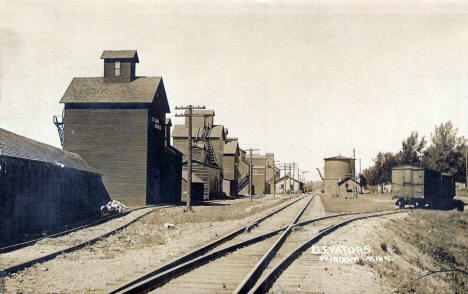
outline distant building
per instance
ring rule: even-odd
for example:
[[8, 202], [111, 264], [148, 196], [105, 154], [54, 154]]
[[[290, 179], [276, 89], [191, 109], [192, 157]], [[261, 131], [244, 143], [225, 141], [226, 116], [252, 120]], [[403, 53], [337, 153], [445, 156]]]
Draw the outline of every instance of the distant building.
[[359, 193], [361, 192], [361, 188], [359, 182], [355, 180], [356, 179], [349, 177], [347, 177], [343, 179], [339, 181], [338, 180], [337, 186], [338, 184], [338, 193], [341, 197], [346, 195], [350, 196], [354, 194], [355, 193]]
[[103, 181], [112, 198], [133, 205], [154, 204], [158, 203], [180, 201], [181, 169], [182, 155], [171, 147], [167, 134], [170, 130], [170, 121], [166, 121], [166, 114], [170, 112], [162, 77], [136, 77], [135, 67], [139, 60], [136, 49], [123, 51], [104, 51], [101, 57], [104, 61], [104, 77], [74, 78], [60, 101], [65, 104], [64, 111], [64, 149], [77, 153], [103, 173]]
[[[255, 154], [252, 155], [252, 172], [253, 194], [266, 194], [273, 193], [274, 178], [279, 178], [279, 169], [275, 166], [274, 161], [274, 153], [267, 153], [263, 155]], [[247, 169], [250, 162], [250, 155], [246, 154], [245, 160], [247, 165]], [[248, 185], [242, 189], [242, 194], [248, 194]]]
[[[223, 172], [224, 176], [223, 183], [223, 191], [226, 195], [233, 196], [238, 194], [238, 182], [240, 178], [239, 163], [240, 165], [240, 151], [237, 138], [227, 138], [224, 146], [223, 163]], [[225, 135], [228, 135], [227, 129], [225, 129]]]
[[[221, 197], [223, 190], [223, 170], [224, 148], [226, 141], [225, 131], [223, 125], [213, 125], [214, 110], [195, 110], [192, 112], [200, 117], [193, 117], [192, 124], [192, 137], [193, 141], [192, 154], [193, 173], [197, 175], [204, 183], [204, 199]], [[184, 125], [176, 124], [173, 129], [172, 134], [174, 147], [180, 151], [184, 155], [183, 160], [183, 167], [184, 171], [188, 170], [187, 162], [188, 148], [188, 119], [187, 117]]]
[[276, 193], [281, 194], [289, 194], [300, 193], [304, 191], [304, 183], [294, 178], [289, 175], [285, 175], [275, 181]]
[[64, 225], [70, 225], [87, 222], [91, 219], [100, 217], [100, 207], [109, 202], [110, 198], [102, 182], [100, 172], [90, 165], [77, 154], [59, 149], [4, 130], [0, 129], [0, 247], [36, 237], [45, 232], [49, 234], [62, 229]]
[[330, 157], [324, 159], [325, 163], [325, 177], [324, 181], [325, 189], [325, 193], [334, 194], [339, 194], [339, 187], [338, 183], [347, 177], [355, 179], [355, 171], [354, 173], [355, 160], [352, 158], [350, 158], [339, 155], [340, 156]]
[[238, 190], [238, 194], [243, 195], [248, 195], [249, 193], [249, 172], [250, 164], [246, 157], [246, 151], [239, 149], [240, 153], [239, 160], [239, 165], [238, 169], [239, 171]]

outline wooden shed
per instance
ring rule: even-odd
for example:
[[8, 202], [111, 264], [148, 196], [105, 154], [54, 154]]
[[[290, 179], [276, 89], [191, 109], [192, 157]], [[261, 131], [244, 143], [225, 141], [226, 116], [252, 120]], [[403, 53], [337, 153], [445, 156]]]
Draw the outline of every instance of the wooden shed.
[[103, 184], [100, 173], [77, 154], [59, 149], [24, 137], [0, 128], [0, 246], [5, 246], [36, 237], [44, 232], [51, 233], [63, 228], [63, 226], [86, 222], [100, 216], [100, 207], [111, 200]]
[[[192, 201], [196, 201], [195, 202], [204, 200], [204, 181], [197, 176], [196, 174], [192, 174], [192, 183], [191, 187]], [[182, 195], [181, 200], [186, 202], [187, 192], [188, 173], [187, 171], [183, 171], [182, 178]]]
[[350, 196], [354, 193], [360, 193], [361, 190], [360, 183], [356, 180], [350, 177], [347, 177], [337, 182], [337, 193], [342, 196], [346, 195]]
[[172, 151], [165, 148], [168, 144], [166, 136], [170, 128], [170, 122], [165, 119], [170, 110], [162, 77], [138, 77], [135, 73], [135, 66], [139, 61], [137, 50], [125, 50], [123, 51], [104, 51], [101, 57], [104, 61], [104, 77], [74, 78], [60, 101], [65, 104], [64, 115], [64, 149], [77, 153], [103, 173], [103, 181], [112, 198], [131, 205], [155, 204], [163, 202], [180, 201], [180, 186], [176, 188], [171, 180], [181, 183], [181, 171], [177, 166], [179, 161], [165, 158], [175, 156]]

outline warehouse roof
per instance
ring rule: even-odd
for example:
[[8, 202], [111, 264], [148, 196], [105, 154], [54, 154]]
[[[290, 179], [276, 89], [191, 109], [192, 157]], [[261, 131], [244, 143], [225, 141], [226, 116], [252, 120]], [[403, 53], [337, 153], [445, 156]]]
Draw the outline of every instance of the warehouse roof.
[[[213, 110], [196, 109], [195, 109], [193, 110], [193, 114], [198, 114], [209, 115], [213, 115], [213, 116], [215, 115], [215, 111]], [[189, 110], [186, 110], [186, 114], [188, 111]]]
[[136, 50], [104, 50], [101, 56], [101, 59], [134, 59], [135, 62], [139, 62], [138, 55]]
[[[186, 126], [181, 124], [176, 124], [173, 129], [172, 136], [173, 137], [187, 137], [188, 131]], [[210, 138], [216, 138], [223, 137], [223, 126], [217, 125], [219, 126], [214, 126], [211, 130], [208, 136]], [[192, 130], [192, 137], [197, 137], [197, 134], [202, 134], [203, 128], [204, 127], [193, 127]]]
[[100, 173], [77, 154], [54, 147], [10, 132], [0, 128], [0, 155], [2, 155], [50, 163], [63, 167], [71, 168], [96, 173]]
[[275, 179], [275, 183], [281, 182], [285, 180], [290, 179], [301, 184], [305, 184], [304, 183], [288, 175], [286, 175], [282, 177], [276, 180]]
[[326, 160], [353, 160], [355, 159], [351, 158], [339, 155], [339, 156], [330, 157], [323, 159]]
[[236, 153], [238, 149], [238, 142], [236, 141], [229, 141], [231, 142], [227, 142], [224, 146], [224, 154], [236, 154]]
[[[111, 82], [106, 80], [102, 77], [96, 77], [92, 78], [74, 78], [67, 89], [59, 103], [91, 103], [95, 102], [104, 103], [119, 103], [123, 102], [130, 103], [152, 103], [156, 96], [156, 92], [160, 84], [163, 86], [162, 77], [137, 77], [136, 79], [129, 82]], [[164, 97], [157, 97], [163, 100], [161, 102], [166, 106], [169, 110], [167, 98], [164, 94]]]
[[219, 138], [224, 136], [224, 127], [221, 125], [215, 125], [217, 126], [213, 126], [209, 135], [210, 138]]

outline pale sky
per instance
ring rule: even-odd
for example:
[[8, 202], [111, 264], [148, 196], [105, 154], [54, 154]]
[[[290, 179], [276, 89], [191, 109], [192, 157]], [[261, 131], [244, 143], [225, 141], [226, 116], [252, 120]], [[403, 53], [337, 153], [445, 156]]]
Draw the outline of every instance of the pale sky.
[[[315, 167], [323, 168], [323, 158], [340, 154], [352, 156], [353, 147], [364, 168], [372, 164], [372, 158], [380, 151], [398, 151], [404, 138], [415, 130], [428, 138], [435, 125], [450, 120], [460, 129], [459, 135], [468, 135], [468, 1], [209, 1], [86, 1], [0, 1], [0, 127], [54, 146], [60, 146], [56, 128], [52, 123], [52, 116], [60, 114], [63, 106], [58, 103], [73, 77], [103, 76], [103, 62], [99, 58], [102, 50], [137, 49], [140, 59], [136, 75], [163, 76], [172, 116], [176, 105], [199, 104], [216, 111], [215, 123], [227, 126], [231, 136], [238, 137], [242, 148], [260, 148], [260, 152], [273, 152], [281, 162], [298, 162], [301, 169], [309, 171], [307, 179], [319, 179]], [[181, 118], [173, 118], [174, 123], [184, 123]]]

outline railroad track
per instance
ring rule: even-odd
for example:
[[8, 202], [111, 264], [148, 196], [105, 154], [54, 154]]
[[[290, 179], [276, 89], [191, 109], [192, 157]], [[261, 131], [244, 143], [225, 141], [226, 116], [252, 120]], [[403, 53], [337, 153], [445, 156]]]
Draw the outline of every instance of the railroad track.
[[[113, 216], [105, 219], [106, 221], [115, 220], [111, 227], [103, 233], [101, 230], [92, 228], [104, 221], [102, 220], [83, 226], [52, 235], [42, 238], [19, 244], [6, 247], [0, 256], [0, 276], [6, 275], [20, 271], [36, 264], [45, 262], [54, 258], [64, 253], [69, 253], [93, 244], [122, 230], [149, 214], [159, 209], [173, 207], [175, 205], [168, 205], [164, 206], [147, 206], [133, 209], [120, 216]], [[84, 240], [79, 231], [84, 229], [90, 230], [87, 234], [92, 236]], [[51, 239], [67, 235], [68, 234], [74, 234], [73, 237], [66, 240], [61, 240]], [[39, 244], [46, 239], [53, 240], [53, 243], [60, 243], [58, 244]], [[136, 213], [134, 217], [123, 218], [132, 213]], [[40, 246], [30, 246], [37, 244]]]
[[189, 254], [191, 256], [177, 263], [170, 263], [129, 283], [109, 293], [254, 293], [265, 293], [270, 289], [274, 282], [289, 265], [301, 254], [324, 236], [331, 233], [338, 228], [356, 220], [398, 213], [403, 211], [381, 212], [348, 213], [314, 218], [310, 218], [310, 203], [314, 198], [308, 197], [302, 199], [295, 204], [256, 227], [246, 234], [241, 234], [214, 248], [201, 252], [195, 251]]
[[[150, 213], [160, 208], [175, 207], [172, 205], [167, 206], [151, 207], [144, 207], [132, 210], [133, 211], [144, 209], [149, 209], [149, 211], [145, 211], [137, 217], [129, 221], [122, 223], [116, 228], [86, 240], [72, 239], [64, 243], [58, 251], [56, 246], [42, 247], [38, 249], [34, 246], [30, 246], [25, 248], [4, 254], [0, 254], [0, 277], [20, 271], [37, 264], [51, 260], [64, 253], [69, 253], [80, 249], [86, 246], [91, 245], [120, 231], [129, 226]], [[258, 219], [254, 222], [224, 237], [205, 246], [205, 251], [245, 231], [250, 229], [266, 219], [279, 212], [303, 198], [299, 198], [288, 203]], [[94, 225], [94, 223], [67, 231], [65, 231], [69, 234]], [[36, 240], [30, 241], [32, 245], [48, 237]], [[53, 235], [57, 237], [65, 235], [64, 232]], [[193, 258], [190, 254], [187, 258]], [[199, 252], [202, 252], [202, 247]]]
[[6, 253], [20, 249], [29, 246], [33, 245], [43, 240], [53, 238], [57, 238], [81, 230], [102, 224], [111, 220], [123, 217], [133, 212], [154, 207], [158, 207], [153, 205], [148, 205], [140, 207], [131, 209], [119, 214], [116, 214], [101, 218], [97, 220], [87, 224], [79, 226], [66, 230], [31, 240], [11, 245], [0, 248], [0, 254]]

